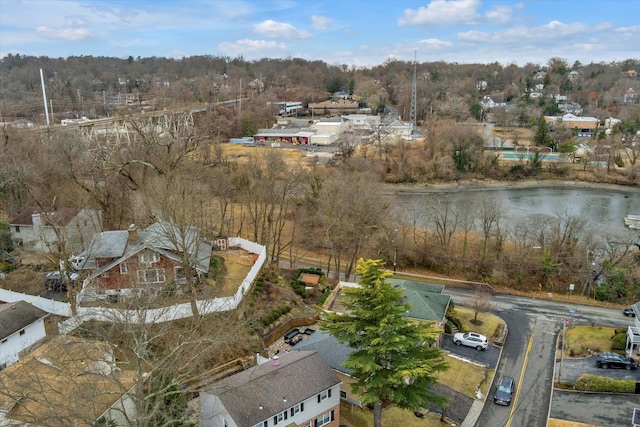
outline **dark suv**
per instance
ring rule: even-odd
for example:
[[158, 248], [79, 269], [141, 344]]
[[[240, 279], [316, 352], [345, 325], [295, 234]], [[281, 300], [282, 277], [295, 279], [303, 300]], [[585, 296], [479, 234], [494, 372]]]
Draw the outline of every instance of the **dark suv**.
[[514, 392], [514, 379], [505, 375], [501, 379], [497, 387], [496, 391], [494, 395], [494, 403], [501, 405], [507, 406], [511, 404], [512, 396]]
[[624, 368], [628, 370], [635, 369], [638, 367], [638, 363], [633, 359], [627, 356], [622, 355], [615, 353], [610, 352], [606, 352], [597, 355], [595, 359], [596, 361], [596, 366], [603, 369], [612, 368]]

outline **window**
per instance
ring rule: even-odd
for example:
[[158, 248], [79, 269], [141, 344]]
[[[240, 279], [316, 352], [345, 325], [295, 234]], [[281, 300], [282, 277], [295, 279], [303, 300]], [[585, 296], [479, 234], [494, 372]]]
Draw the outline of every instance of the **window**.
[[228, 423], [226, 419], [227, 418], [223, 418], [223, 427], [228, 427]]
[[8, 339], [5, 339], [1, 341], [2, 344], [6, 343]]
[[185, 271], [183, 267], [181, 266], [177, 266], [175, 267], [174, 268], [174, 273], [176, 278], [184, 278], [185, 276]]
[[251, 427], [268, 427], [268, 421], [266, 421], [258, 423]]
[[165, 277], [165, 273], [164, 269], [150, 269], [148, 270], [138, 270], [137, 273], [138, 283], [144, 284], [145, 283], [164, 283], [166, 279]]
[[277, 425], [278, 423], [283, 421], [287, 419], [288, 417], [287, 411], [286, 410], [274, 416], [273, 421], [274, 419], [274, 425]]
[[341, 390], [340, 392], [340, 396], [342, 399], [346, 399], [347, 398], [347, 394], [346, 392]]
[[300, 403], [291, 408], [291, 415], [292, 417], [296, 414], [301, 412], [304, 411], [304, 403]]
[[139, 262], [144, 263], [154, 263], [159, 261], [159, 254], [155, 252], [151, 252], [147, 251], [148, 252], [143, 252], [139, 254]]
[[323, 414], [316, 418], [315, 423], [315, 427], [321, 427], [330, 423], [334, 420], [334, 411], [332, 410]]
[[19, 333], [20, 337], [21, 336], [25, 334], [25, 330], [21, 330]]
[[317, 395], [317, 402], [319, 403], [331, 397], [331, 389], [327, 389], [329, 390], [326, 390]]
[[127, 273], [128, 275], [128, 268], [127, 264], [123, 262], [119, 266], [120, 270], [120, 274], [126, 275]]
[[15, 231], [16, 233], [20, 233], [20, 226], [15, 226]]

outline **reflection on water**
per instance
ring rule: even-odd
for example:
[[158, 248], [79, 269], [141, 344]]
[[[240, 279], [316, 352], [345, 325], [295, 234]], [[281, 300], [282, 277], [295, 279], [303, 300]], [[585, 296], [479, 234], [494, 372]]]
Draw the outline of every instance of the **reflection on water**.
[[[420, 211], [424, 205], [435, 197], [445, 198], [460, 206], [480, 206], [483, 199], [488, 197], [496, 199], [503, 207], [503, 220], [514, 222], [535, 217], [551, 217], [568, 212], [572, 215], [579, 215], [587, 219], [588, 227], [598, 230], [629, 232], [624, 226], [623, 218], [630, 214], [640, 214], [640, 189], [636, 187], [617, 187], [613, 189], [552, 186], [554, 187], [516, 188], [457, 188], [446, 191], [410, 190], [401, 190], [390, 195], [392, 203], [405, 210]], [[417, 225], [424, 225], [426, 219], [421, 215]]]

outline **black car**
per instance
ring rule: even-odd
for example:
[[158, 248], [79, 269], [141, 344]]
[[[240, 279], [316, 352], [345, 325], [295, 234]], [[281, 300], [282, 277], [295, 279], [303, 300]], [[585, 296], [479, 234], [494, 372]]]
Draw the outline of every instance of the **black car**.
[[606, 352], [597, 355], [595, 359], [596, 361], [596, 366], [603, 369], [614, 368], [624, 368], [628, 370], [637, 369], [638, 365], [637, 361], [627, 356], [614, 353], [610, 352]]
[[623, 310], [623, 315], [626, 316], [631, 317], [635, 317], [635, 313], [633, 309], [631, 308], [627, 308]]
[[494, 403], [501, 405], [507, 406], [511, 404], [512, 396], [514, 392], [514, 379], [505, 375], [500, 381], [497, 387], [496, 391], [494, 395]]

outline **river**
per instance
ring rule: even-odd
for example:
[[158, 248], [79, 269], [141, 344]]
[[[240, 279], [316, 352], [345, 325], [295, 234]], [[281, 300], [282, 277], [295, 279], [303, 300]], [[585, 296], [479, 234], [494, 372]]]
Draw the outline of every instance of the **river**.
[[[479, 206], [486, 197], [496, 198], [502, 208], [502, 218], [507, 221], [514, 222], [524, 219], [538, 217], [553, 217], [568, 212], [572, 215], [580, 215], [588, 220], [588, 227], [600, 233], [604, 231], [623, 233], [630, 231], [624, 226], [624, 216], [631, 214], [640, 215], [640, 188], [634, 187], [608, 185], [604, 186], [584, 186], [570, 183], [554, 184], [544, 184], [535, 185], [529, 184], [523, 186], [503, 185], [492, 185], [488, 186], [463, 184], [458, 186], [433, 187], [386, 187], [392, 205], [401, 210], [418, 210], [433, 197], [446, 198], [458, 206], [471, 205]], [[426, 217], [420, 216], [417, 225], [421, 226], [425, 225]]]

